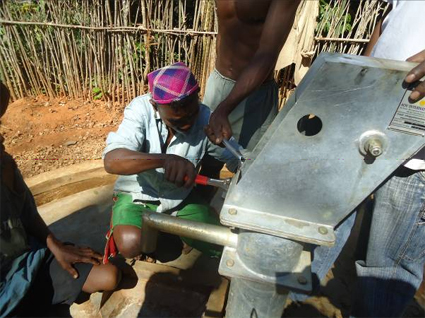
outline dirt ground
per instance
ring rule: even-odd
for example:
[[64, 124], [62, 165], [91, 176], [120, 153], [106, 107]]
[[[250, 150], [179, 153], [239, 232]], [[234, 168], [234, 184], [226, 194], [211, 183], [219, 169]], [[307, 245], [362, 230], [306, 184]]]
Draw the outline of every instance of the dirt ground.
[[44, 97], [40, 97], [32, 99], [28, 98], [19, 100], [9, 105], [7, 112], [1, 120], [0, 131], [4, 137], [6, 150], [14, 156], [24, 177], [30, 177], [48, 171], [87, 160], [100, 160], [108, 132], [115, 130], [122, 118], [123, 108], [111, 103], [98, 101], [88, 102], [81, 100], [69, 100], [65, 98], [61, 99], [49, 100]]
[[[0, 131], [5, 138], [5, 146], [7, 151], [14, 156], [23, 175], [26, 178], [61, 167], [89, 160], [100, 160], [108, 132], [115, 131], [122, 119], [123, 107], [112, 103], [98, 101], [90, 102], [82, 100], [70, 100], [65, 98], [49, 100], [44, 97], [22, 99], [10, 104], [7, 112], [1, 120]], [[345, 317], [351, 308], [350, 297], [355, 281], [354, 261], [359, 252], [358, 245], [358, 230], [348, 243], [333, 269], [328, 275], [319, 296], [311, 298], [302, 304], [290, 304], [285, 313], [284, 317]], [[405, 317], [425, 317], [425, 286], [424, 283], [406, 312]]]

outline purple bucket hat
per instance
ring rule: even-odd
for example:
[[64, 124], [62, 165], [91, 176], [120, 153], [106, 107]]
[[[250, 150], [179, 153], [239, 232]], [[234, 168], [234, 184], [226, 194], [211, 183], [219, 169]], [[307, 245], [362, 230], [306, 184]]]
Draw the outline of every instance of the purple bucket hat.
[[148, 79], [149, 89], [152, 95], [152, 99], [159, 104], [168, 104], [182, 99], [188, 96], [197, 90], [199, 86], [194, 76], [188, 67], [183, 62], [179, 62], [169, 66], [156, 70], [148, 74]]

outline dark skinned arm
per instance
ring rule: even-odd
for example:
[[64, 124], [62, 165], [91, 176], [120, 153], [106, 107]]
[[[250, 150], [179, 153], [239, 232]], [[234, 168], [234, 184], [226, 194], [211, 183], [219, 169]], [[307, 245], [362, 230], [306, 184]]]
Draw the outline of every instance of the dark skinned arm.
[[372, 51], [382, 32], [382, 28], [383, 18], [380, 18], [377, 22], [375, 26], [375, 28], [368, 43], [366, 48], [363, 54], [365, 56], [370, 56]]
[[52, 234], [41, 217], [38, 213], [33, 213], [30, 218], [29, 224], [32, 224], [26, 230], [34, 237], [40, 241], [45, 243], [63, 269], [67, 271], [73, 278], [78, 278], [78, 272], [72, 265], [76, 263], [90, 263], [94, 265], [99, 265], [102, 260], [102, 255], [87, 247], [79, 247], [71, 245], [65, 245]]
[[382, 26], [383, 22], [388, 14], [391, 12], [392, 8], [391, 4], [378, 18], [373, 32], [366, 48], [364, 52], [363, 53], [364, 56], [370, 56], [373, 49], [382, 33]]
[[105, 155], [104, 162], [105, 171], [111, 174], [124, 175], [131, 175], [140, 173], [149, 170], [163, 167], [164, 161], [169, 155], [163, 154], [149, 154], [131, 150], [122, 148], [120, 149], [116, 149], [109, 152]]
[[105, 155], [104, 162], [105, 169], [108, 173], [120, 175], [131, 175], [140, 173], [149, 170], [159, 168], [164, 168], [165, 172], [165, 178], [170, 182], [174, 183], [178, 186], [184, 186], [187, 188], [192, 187], [196, 176], [195, 166], [191, 162], [184, 158], [176, 155], [164, 154], [156, 154], [144, 153], [122, 148], [110, 151]]
[[251, 61], [238, 78], [234, 87], [226, 99], [221, 102], [211, 116], [209, 124], [205, 130], [210, 140], [216, 144], [221, 144], [223, 137], [229, 139], [232, 134], [230, 125], [228, 120], [228, 116], [236, 107], [239, 103], [262, 84], [273, 70], [275, 66], [280, 52], [288, 36], [294, 21], [296, 11], [301, 0], [275, 0], [271, 3], [264, 26], [258, 49]]
[[30, 191], [25, 184], [20, 174], [16, 173], [16, 164], [11, 156], [6, 153], [2, 154], [2, 172], [8, 172], [1, 174], [1, 185], [13, 190], [18, 193], [26, 192], [23, 220], [24, 227], [28, 233], [39, 241], [47, 246], [63, 269], [69, 272], [74, 278], [78, 278], [78, 273], [73, 266], [73, 264], [80, 262], [98, 265], [102, 259], [101, 255], [89, 248], [83, 248], [70, 245], [65, 245], [54, 236], [48, 228], [36, 209], [36, 205]]

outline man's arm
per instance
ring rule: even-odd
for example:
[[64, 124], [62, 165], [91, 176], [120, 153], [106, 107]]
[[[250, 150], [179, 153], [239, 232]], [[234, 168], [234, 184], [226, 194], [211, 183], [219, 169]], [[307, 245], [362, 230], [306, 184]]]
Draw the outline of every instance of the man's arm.
[[[189, 161], [184, 158], [175, 155], [146, 153], [142, 151], [145, 142], [147, 125], [144, 120], [148, 114], [136, 99], [124, 110], [124, 118], [117, 131], [110, 133], [106, 141], [107, 145], [104, 151], [104, 167], [107, 173], [122, 175], [134, 175], [149, 170], [159, 168], [164, 168], [166, 180], [179, 186], [192, 187], [196, 176], [194, 165]], [[148, 107], [152, 107], [149, 103]]]
[[[23, 219], [22, 220], [26, 231], [40, 242], [45, 244], [54, 256], [63, 269], [69, 272], [74, 278], [78, 278], [78, 273], [72, 265], [79, 262], [86, 263], [90, 263], [95, 265], [99, 265], [103, 257], [88, 247], [78, 247], [71, 245], [65, 245], [54, 236], [50, 231], [41, 217], [38, 213], [34, 199], [30, 191], [19, 173], [14, 173], [13, 180], [5, 180], [3, 174], [2, 179], [2, 186], [6, 186], [10, 188], [21, 189], [25, 189], [26, 194]], [[13, 171], [15, 172], [16, 167]]]
[[238, 104], [265, 81], [274, 68], [280, 52], [290, 32], [300, 0], [275, 0], [271, 3], [264, 26], [258, 49], [251, 61], [238, 78], [234, 87], [226, 99], [221, 102], [211, 116], [209, 124], [206, 129], [206, 132], [211, 141], [217, 144], [221, 143], [224, 136], [228, 140], [232, 134], [230, 125], [228, 120], [228, 116], [235, 108]]
[[105, 155], [104, 162], [105, 169], [108, 173], [122, 175], [131, 175], [141, 173], [151, 169], [164, 168], [166, 181], [167, 180], [179, 186], [191, 187], [194, 183], [196, 173], [194, 165], [188, 160], [180, 156], [168, 154], [154, 154], [144, 153], [127, 149], [115, 149]]
[[75, 263], [90, 263], [94, 265], [100, 265], [102, 260], [102, 255], [87, 247], [79, 247], [72, 245], [65, 245], [59, 240], [50, 231], [41, 217], [37, 212], [31, 214], [29, 222], [30, 226], [28, 226], [27, 231], [41, 242], [45, 243], [63, 269], [69, 272], [69, 274], [75, 278], [78, 278], [78, 273], [74, 267], [73, 267]]
[[382, 24], [384, 20], [382, 16], [377, 22], [375, 26], [375, 28], [368, 43], [366, 48], [363, 54], [365, 56], [370, 56], [374, 47], [380, 36], [382, 32]]
[[377, 21], [373, 32], [366, 48], [364, 52], [363, 53], [364, 56], [370, 56], [374, 47], [382, 33], [382, 26], [383, 22], [392, 9], [392, 5], [389, 5], [379, 16]]
[[148, 154], [140, 152], [122, 148], [113, 150], [105, 155], [104, 162], [105, 171], [111, 174], [124, 175], [131, 175], [140, 173], [149, 170], [163, 167], [164, 161], [168, 155], [164, 154]]

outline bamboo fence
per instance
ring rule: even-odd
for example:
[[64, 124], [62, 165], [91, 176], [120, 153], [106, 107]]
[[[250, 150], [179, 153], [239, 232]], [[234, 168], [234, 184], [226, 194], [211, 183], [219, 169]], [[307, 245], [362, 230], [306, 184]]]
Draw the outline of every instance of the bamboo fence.
[[[361, 1], [337, 0], [334, 3], [324, 8], [321, 19], [316, 28], [316, 46], [315, 48], [316, 54], [322, 52], [336, 52], [350, 54], [361, 54], [368, 42], [373, 31], [378, 18], [389, 6], [381, 0], [365, 0]], [[350, 14], [350, 21], [346, 18]]]
[[[146, 76], [150, 71], [181, 60], [191, 67], [203, 88], [207, 78], [214, 65], [217, 24], [214, 0], [44, 0], [32, 1], [2, 0], [0, 4], [0, 76], [11, 90], [12, 100], [42, 94], [52, 97], [64, 96], [111, 100], [123, 105], [134, 97], [147, 91]], [[321, 18], [316, 31], [316, 53], [328, 51], [359, 54], [367, 42], [382, 6], [379, 0], [365, 0], [358, 2], [346, 0], [328, 0], [329, 4], [321, 11]], [[292, 86], [291, 66], [279, 73], [281, 87], [287, 88]], [[346, 16], [356, 8], [350, 31], [345, 29], [348, 22]]]
[[146, 91], [146, 76], [150, 71], [179, 60], [191, 65], [201, 83], [205, 81], [214, 60], [216, 27], [213, 1], [165, 0], [161, 1], [145, 0], [132, 1], [128, 0], [78, 0], [70, 1], [54, 0], [31, 3], [4, 0], [0, 6], [0, 67], [1, 77], [12, 90], [12, 98], [16, 99], [29, 95], [45, 94], [52, 98], [61, 95], [94, 99], [103, 98], [123, 103]]

